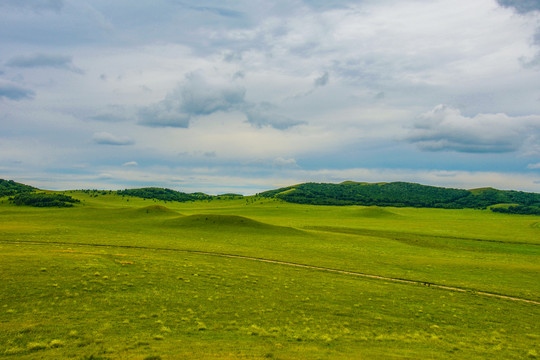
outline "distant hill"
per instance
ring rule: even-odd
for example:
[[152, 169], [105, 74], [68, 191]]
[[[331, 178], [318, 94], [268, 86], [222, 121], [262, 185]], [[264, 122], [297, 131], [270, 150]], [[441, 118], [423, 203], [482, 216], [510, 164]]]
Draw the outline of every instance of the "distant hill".
[[354, 205], [408, 207], [421, 207], [455, 209], [471, 208], [476, 209], [484, 209], [499, 204], [506, 204], [510, 205], [491, 208], [492, 212], [530, 214], [540, 215], [540, 194], [515, 191], [506, 191], [489, 188], [466, 190], [429, 186], [413, 183], [401, 182], [379, 183], [372, 184], [347, 181], [339, 184], [319, 183], [305, 183], [264, 192], [258, 195], [269, 198], [276, 198], [292, 203], [322, 205]]
[[190, 201], [212, 199], [213, 197], [209, 195], [202, 193], [194, 193], [190, 194], [169, 189], [166, 188], [148, 187], [147, 188], [131, 189], [122, 190], [117, 192], [118, 195], [130, 196], [148, 199], [154, 199], [166, 201], [186, 202]]
[[20, 205], [24, 205], [36, 207], [73, 207], [75, 203], [80, 203], [81, 200], [75, 199], [70, 196], [62, 194], [56, 194], [42, 193], [29, 192], [25, 193], [20, 193], [11, 198], [10, 197], [10, 202], [20, 206]]
[[0, 179], [0, 197], [17, 195], [18, 194], [32, 192], [30, 191], [36, 190], [36, 188], [16, 182], [12, 180], [8, 180]]
[[[325, 183], [305, 183], [263, 192], [257, 195], [262, 197], [279, 199], [291, 203], [321, 205], [349, 205], [407, 207], [419, 207], [453, 209], [489, 209], [494, 212], [516, 214], [540, 215], [540, 194], [508, 190], [498, 190], [490, 187], [467, 190], [429, 186], [405, 182], [373, 183], [346, 181], [339, 184]], [[185, 193], [165, 188], [151, 187], [117, 191], [118, 195], [160, 200], [182, 202], [201, 200], [242, 198], [240, 194], [223, 194], [216, 196], [209, 195], [202, 193]], [[32, 193], [36, 188], [9, 180], [0, 179], [0, 197]], [[24, 203], [22, 199], [34, 202], [45, 203], [45, 199], [41, 197], [37, 196], [19, 196], [18, 201]]]
[[61, 194], [38, 193], [34, 191], [38, 189], [28, 185], [18, 183], [12, 180], [8, 180], [0, 179], [0, 197], [10, 196], [9, 201], [17, 205], [24, 205], [36, 207], [72, 207], [74, 203], [79, 203], [80, 201], [69, 196]]

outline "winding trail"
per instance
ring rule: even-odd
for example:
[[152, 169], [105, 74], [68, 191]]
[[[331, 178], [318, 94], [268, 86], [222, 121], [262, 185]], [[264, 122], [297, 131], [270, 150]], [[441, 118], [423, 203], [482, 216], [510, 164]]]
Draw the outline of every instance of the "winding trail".
[[135, 249], [174, 252], [180, 252], [207, 256], [211, 256], [240, 259], [293, 267], [329, 272], [367, 278], [399, 283], [415, 285], [422, 285], [439, 289], [464, 293], [468, 293], [532, 304], [540, 305], [540, 301], [531, 300], [512, 296], [471, 289], [456, 287], [416, 280], [390, 277], [324, 267], [297, 263], [285, 261], [268, 259], [249, 256], [187, 249], [166, 248], [125, 245], [103, 244], [81, 243], [57, 242], [22, 241], [0, 240], [0, 243], [5, 243], [35, 245], [51, 245], [74, 246], [84, 246], [91, 247]]

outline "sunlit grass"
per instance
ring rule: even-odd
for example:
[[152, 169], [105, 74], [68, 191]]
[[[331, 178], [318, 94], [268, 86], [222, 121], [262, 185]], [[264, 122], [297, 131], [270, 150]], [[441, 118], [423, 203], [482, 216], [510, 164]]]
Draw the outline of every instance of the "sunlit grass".
[[[208, 359], [266, 358], [285, 359], [431, 358], [436, 359], [537, 358], [540, 335], [539, 305], [475, 295], [474, 289], [540, 300], [538, 217], [502, 215], [483, 211], [346, 207], [313, 207], [270, 201], [222, 200], [188, 203], [168, 203], [106, 195], [95, 198], [75, 193], [84, 203], [72, 209], [37, 209], [0, 204], [0, 357], [19, 359], [49, 358], [102, 359]], [[472, 291], [461, 293], [412, 284], [404, 284], [250, 260], [189, 253], [183, 249], [243, 255], [464, 287]]]

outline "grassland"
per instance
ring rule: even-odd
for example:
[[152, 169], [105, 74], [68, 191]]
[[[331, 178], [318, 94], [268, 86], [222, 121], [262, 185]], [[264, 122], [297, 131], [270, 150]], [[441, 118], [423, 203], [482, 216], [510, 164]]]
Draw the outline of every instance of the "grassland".
[[[253, 198], [180, 203], [146, 200], [110, 194], [95, 196], [82, 192], [69, 192], [82, 203], [67, 209], [41, 209], [15, 206], [3, 201], [0, 205], [0, 359], [269, 359], [532, 359], [540, 357], [540, 304], [486, 296], [479, 292], [499, 294], [540, 302], [540, 217], [499, 214], [488, 211], [361, 207], [357, 206], [336, 207], [289, 204], [273, 199]], [[416, 281], [405, 283], [254, 260], [264, 259]], [[467, 291], [451, 291], [421, 283], [456, 287]], [[227, 257], [234, 254], [251, 258]]]

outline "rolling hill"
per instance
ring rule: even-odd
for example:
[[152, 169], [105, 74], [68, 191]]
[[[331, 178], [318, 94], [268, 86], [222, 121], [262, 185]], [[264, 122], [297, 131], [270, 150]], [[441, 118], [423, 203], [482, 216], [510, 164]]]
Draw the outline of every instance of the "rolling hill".
[[[510, 190], [500, 190], [488, 187], [468, 190], [430, 186], [405, 182], [373, 183], [346, 181], [338, 184], [328, 183], [304, 183], [263, 192], [257, 195], [262, 197], [279, 199], [291, 203], [317, 205], [353, 205], [391, 207], [416, 207], [454, 209], [489, 209], [495, 212], [517, 214], [540, 215], [540, 194]], [[175, 202], [187, 202], [201, 200], [242, 198], [237, 194], [209, 195], [202, 193], [187, 193], [165, 188], [148, 187], [144, 188], [130, 189], [113, 192], [118, 195]], [[37, 189], [27, 185], [0, 179], [0, 197], [29, 193]]]
[[287, 202], [303, 204], [324, 205], [351, 205], [436, 208], [457, 209], [469, 208], [478, 209], [485, 209], [494, 205], [503, 204], [508, 206], [499, 206], [491, 208], [492, 211], [508, 213], [535, 214], [540, 216], [540, 194], [515, 191], [508, 191], [486, 188], [469, 190], [446, 188], [403, 182], [377, 183], [372, 184], [347, 181], [339, 184], [319, 183], [305, 183], [264, 192], [258, 195], [263, 197], [280, 199]]
[[19, 183], [12, 180], [8, 180], [0, 179], [0, 197], [8, 196], [12, 196], [17, 194], [29, 192], [30, 192], [36, 189], [35, 188], [30, 186]]

